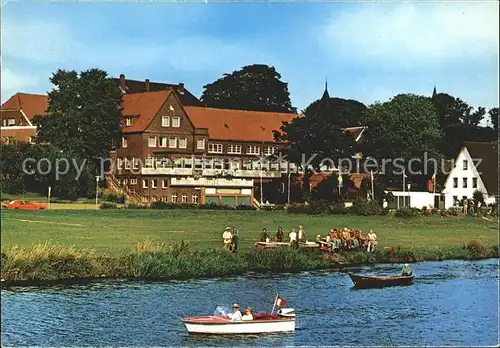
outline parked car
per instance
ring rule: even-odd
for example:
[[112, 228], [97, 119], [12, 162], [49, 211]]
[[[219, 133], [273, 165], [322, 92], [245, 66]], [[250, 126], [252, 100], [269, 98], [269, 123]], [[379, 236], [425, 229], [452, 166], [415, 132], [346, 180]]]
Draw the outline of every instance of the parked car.
[[23, 200], [13, 200], [7, 204], [7, 209], [12, 209], [31, 210], [36, 210], [47, 209], [47, 204]]

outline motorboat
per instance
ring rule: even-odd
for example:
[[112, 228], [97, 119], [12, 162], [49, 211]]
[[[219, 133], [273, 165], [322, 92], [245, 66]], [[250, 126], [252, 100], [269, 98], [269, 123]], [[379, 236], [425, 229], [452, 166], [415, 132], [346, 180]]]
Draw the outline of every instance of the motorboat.
[[402, 276], [384, 277], [380, 277], [361, 275], [356, 275], [350, 272], [348, 274], [353, 283], [355, 288], [364, 288], [362, 289], [371, 288], [378, 288], [396, 286], [402, 286], [414, 284], [413, 283], [414, 276]]
[[283, 308], [278, 310], [277, 313], [253, 313], [253, 320], [233, 321], [227, 317], [226, 313], [230, 313], [230, 310], [225, 307], [217, 307], [213, 315], [198, 316], [183, 318], [183, 321], [189, 334], [209, 334], [213, 335], [234, 334], [255, 334], [295, 332], [295, 314], [293, 308]]

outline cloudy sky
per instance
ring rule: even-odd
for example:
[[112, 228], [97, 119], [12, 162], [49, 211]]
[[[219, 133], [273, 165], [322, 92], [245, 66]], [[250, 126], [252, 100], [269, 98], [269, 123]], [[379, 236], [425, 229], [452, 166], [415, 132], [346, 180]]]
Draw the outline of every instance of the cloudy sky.
[[183, 82], [195, 95], [200, 96], [204, 85], [247, 64], [261, 63], [275, 66], [289, 86], [293, 105], [302, 109], [321, 95], [327, 77], [330, 95], [355, 99], [367, 104], [386, 100], [399, 93], [431, 94], [434, 85], [441, 91], [457, 96], [475, 106], [492, 107], [498, 105], [498, 51], [499, 47], [498, 6], [497, 1], [451, 2], [419, 2], [343, 3], [323, 2], [301, 3], [270, 2], [250, 3], [207, 2], [191, 3], [159, 2], [118, 3], [104, 2], [71, 3], [49, 2], [17, 2], [13, 0], [3, 0], [2, 17], [2, 53], [1, 100], [5, 101], [16, 92], [46, 93], [51, 88], [49, 78], [52, 72], [59, 68], [79, 71], [94, 67], [105, 69], [112, 77], [124, 73], [128, 78], [173, 83]]

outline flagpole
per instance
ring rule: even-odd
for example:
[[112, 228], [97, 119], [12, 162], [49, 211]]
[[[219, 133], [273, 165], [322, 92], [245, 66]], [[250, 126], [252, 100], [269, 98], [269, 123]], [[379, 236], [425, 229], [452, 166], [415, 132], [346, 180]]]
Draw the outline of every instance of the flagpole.
[[372, 196], [372, 200], [375, 200], [374, 193], [374, 180], [373, 173], [371, 170], [371, 182]]
[[[433, 203], [435, 204], [433, 204], [435, 208], [439, 208], [437, 207], [436, 206], [436, 200], [435, 196], [436, 190], [436, 173], [435, 171], [433, 178]], [[439, 204], [439, 201], [438, 202]]]
[[277, 294], [275, 298], [275, 299], [271, 313], [271, 315], [274, 311], [278, 297], [279, 294]]
[[405, 169], [403, 167], [403, 207], [406, 207], [405, 196], [405, 177], [406, 177], [405, 173]]

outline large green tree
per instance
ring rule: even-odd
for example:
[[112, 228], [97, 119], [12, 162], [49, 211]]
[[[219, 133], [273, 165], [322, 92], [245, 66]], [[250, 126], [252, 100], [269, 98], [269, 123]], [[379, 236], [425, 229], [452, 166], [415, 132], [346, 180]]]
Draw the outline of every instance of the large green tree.
[[[440, 140], [442, 136], [437, 113], [430, 99], [426, 97], [409, 94], [401, 94], [394, 97], [388, 102], [374, 104], [367, 111], [366, 123], [368, 127], [364, 137], [365, 141], [364, 155], [376, 159], [379, 169], [383, 169], [386, 175], [392, 176], [395, 169], [399, 171], [399, 167], [413, 159], [420, 159], [420, 163], [413, 161], [412, 170], [419, 171], [426, 169], [432, 173], [436, 168], [423, 168], [423, 162], [426, 152], [428, 158], [440, 159], [439, 148]], [[381, 167], [385, 159], [384, 169]], [[393, 162], [400, 157], [397, 163]]]
[[210, 84], [205, 85], [201, 100], [207, 107], [274, 112], [296, 112], [291, 103], [287, 83], [281, 81], [281, 76], [274, 67], [258, 64], [245, 66], [241, 69], [228, 74], [224, 74], [223, 77]]
[[[329, 115], [331, 118], [331, 122], [337, 126], [345, 128], [348, 127], [359, 126], [363, 125], [363, 115], [367, 107], [362, 103], [355, 100], [338, 98], [331, 98], [330, 99], [328, 95], [330, 106], [333, 112]], [[321, 100], [316, 100], [307, 107], [304, 113], [309, 114], [317, 107]]]
[[55, 88], [49, 93], [49, 100], [47, 115], [34, 116], [34, 122], [37, 127], [37, 143], [49, 143], [56, 147], [81, 159], [85, 159], [96, 165], [99, 157], [105, 158], [109, 156], [113, 139], [117, 139], [120, 131], [122, 100], [120, 92], [113, 81], [108, 77], [106, 72], [98, 69], [89, 69], [79, 74], [75, 71], [57, 70], [50, 79]]

